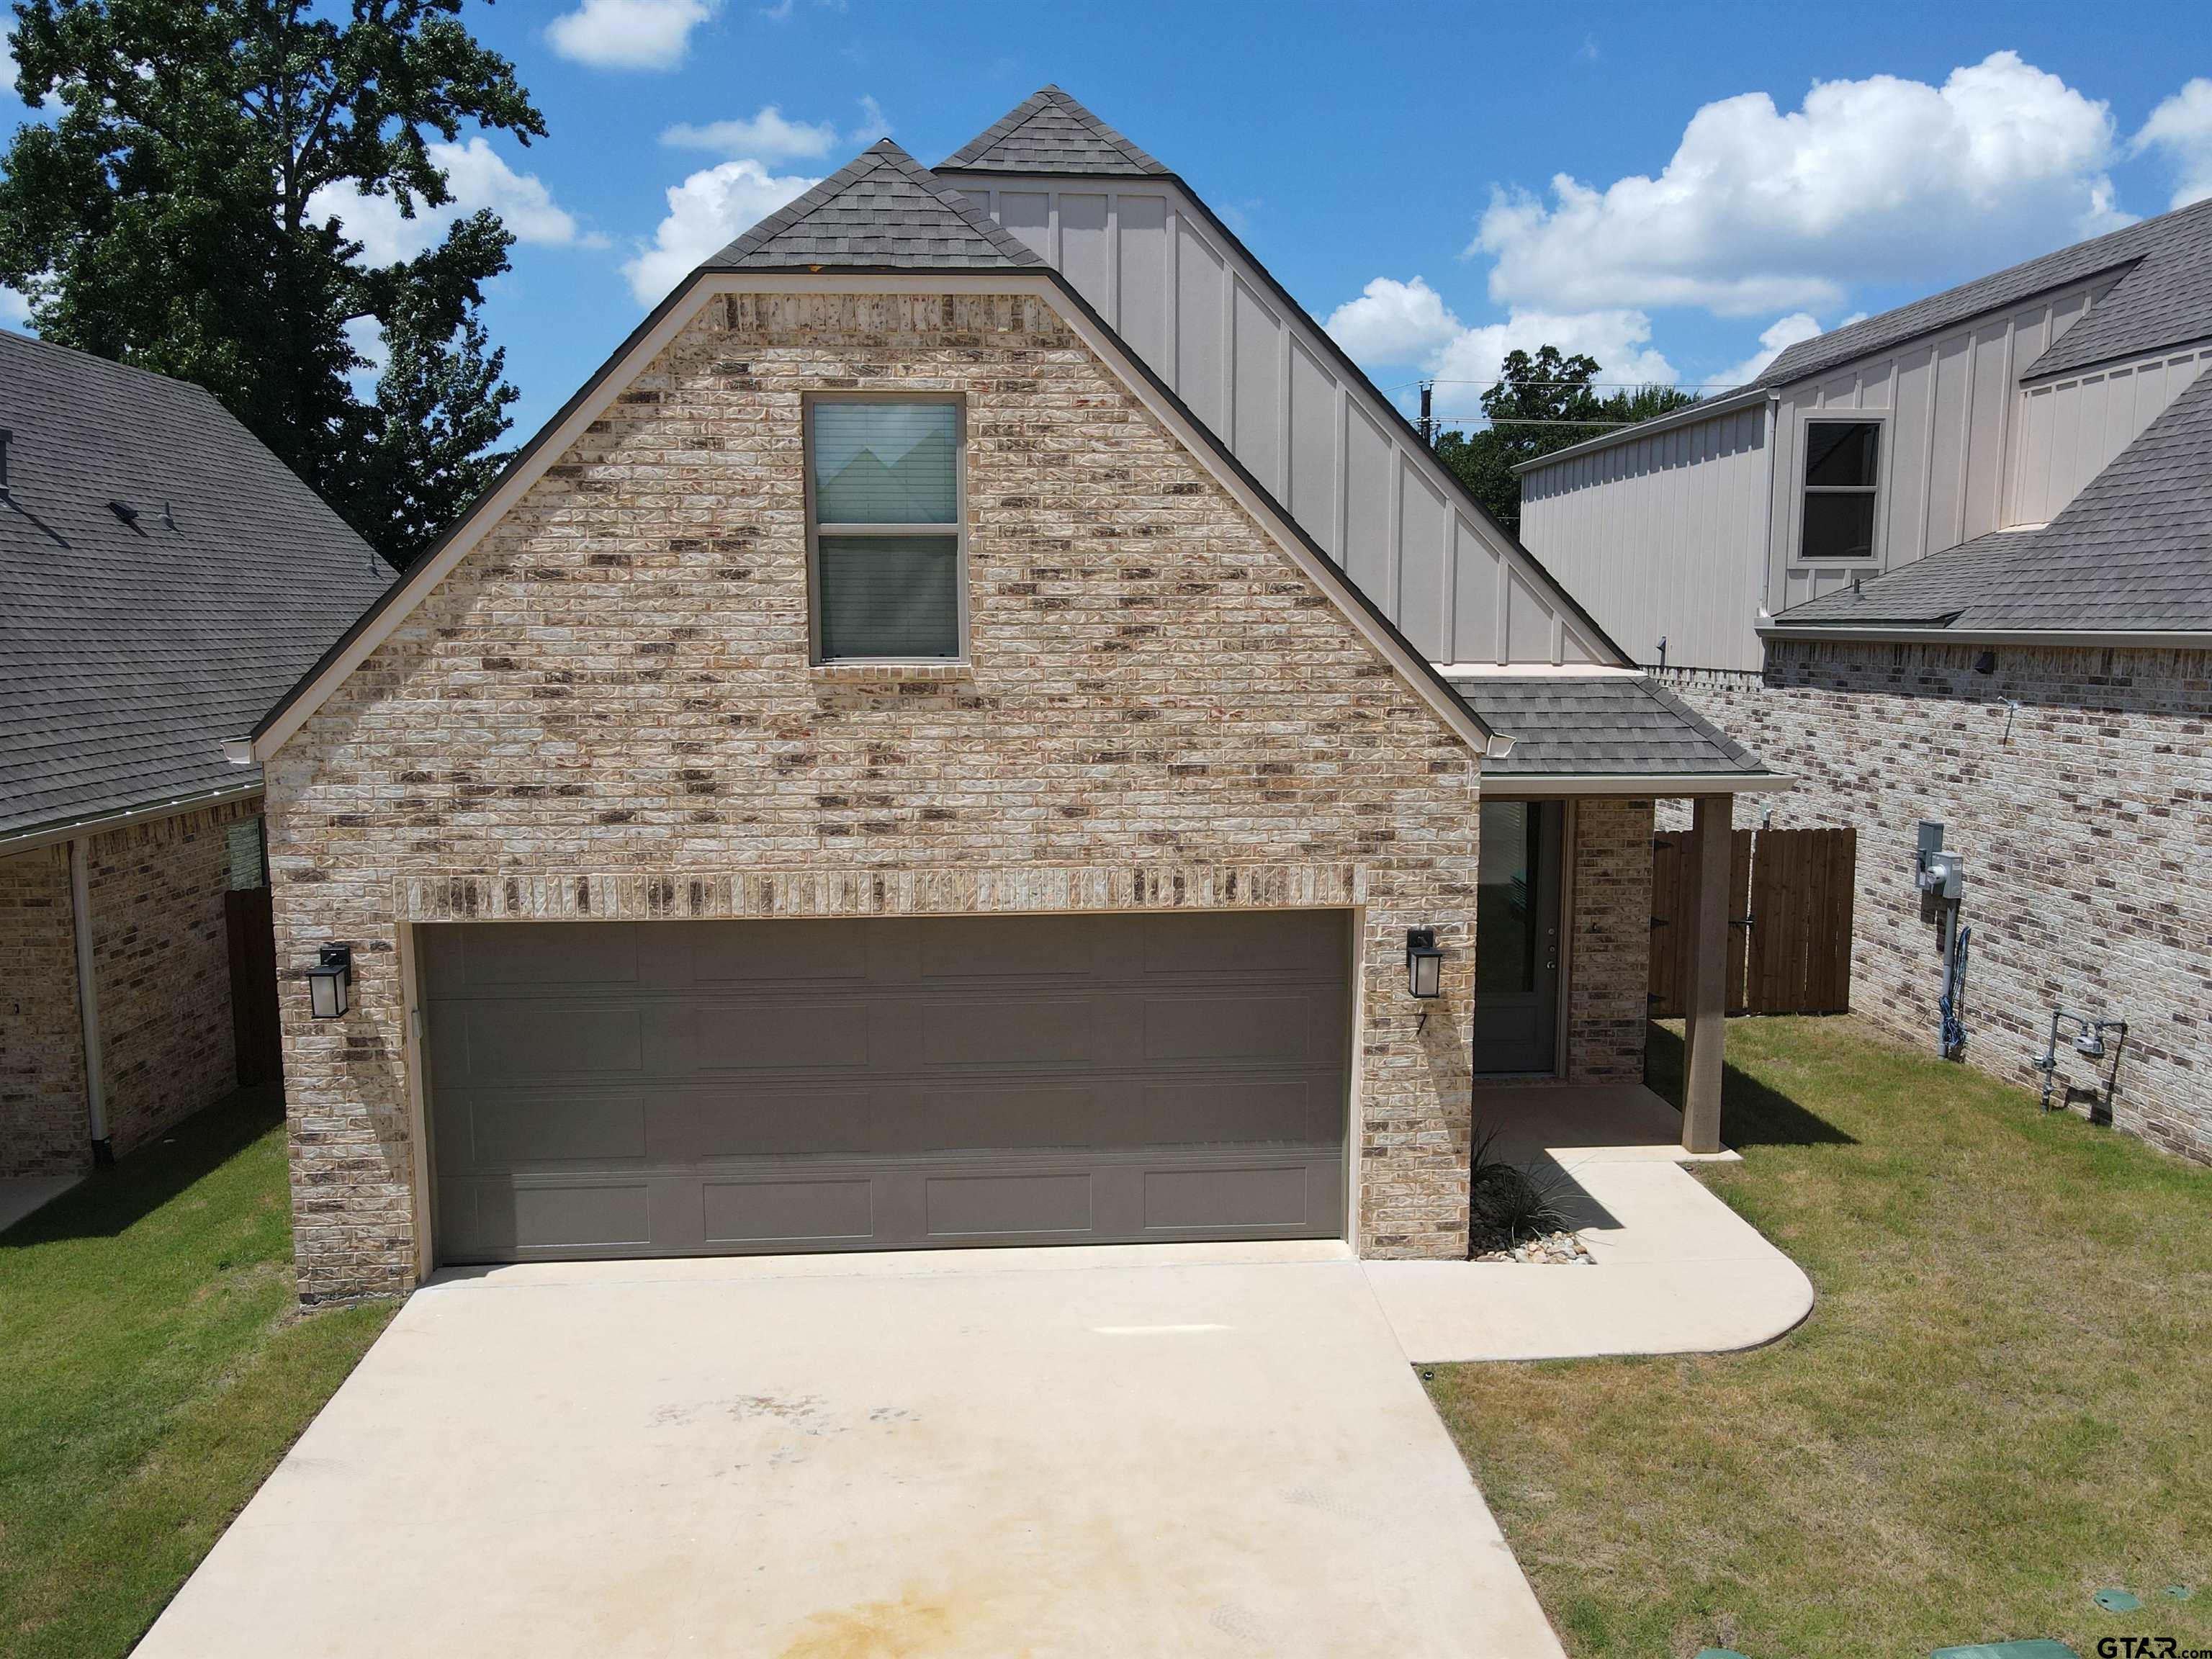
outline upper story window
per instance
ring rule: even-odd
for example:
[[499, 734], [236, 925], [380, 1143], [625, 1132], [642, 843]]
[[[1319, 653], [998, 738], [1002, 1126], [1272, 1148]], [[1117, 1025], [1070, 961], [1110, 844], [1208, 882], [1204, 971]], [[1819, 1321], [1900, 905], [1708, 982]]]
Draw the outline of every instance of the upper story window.
[[887, 398], [810, 399], [806, 406], [808, 537], [814, 654], [817, 661], [958, 659], [965, 653], [964, 507], [962, 409], [953, 399]]
[[1874, 553], [1881, 422], [1811, 420], [1804, 426], [1805, 467], [1800, 556], [1808, 559], [1868, 558]]

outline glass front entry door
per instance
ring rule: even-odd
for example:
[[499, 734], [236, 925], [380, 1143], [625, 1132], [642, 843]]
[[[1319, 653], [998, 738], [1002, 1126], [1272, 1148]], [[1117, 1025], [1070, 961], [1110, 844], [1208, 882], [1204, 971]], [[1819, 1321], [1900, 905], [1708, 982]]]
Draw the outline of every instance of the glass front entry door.
[[1550, 1073], [1555, 1068], [1559, 955], [1559, 886], [1562, 805], [1556, 802], [1483, 802], [1480, 822], [1474, 1058], [1474, 1070], [1487, 1073]]

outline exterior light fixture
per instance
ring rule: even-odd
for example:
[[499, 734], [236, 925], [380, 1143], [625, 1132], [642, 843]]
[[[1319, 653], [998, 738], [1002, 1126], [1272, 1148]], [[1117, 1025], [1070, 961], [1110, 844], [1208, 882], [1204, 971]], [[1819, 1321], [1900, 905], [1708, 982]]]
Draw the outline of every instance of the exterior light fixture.
[[1406, 951], [1409, 994], [1415, 998], [1425, 1000], [1438, 999], [1441, 994], [1441, 969], [1443, 952], [1436, 945], [1436, 934], [1432, 928], [1414, 928], [1407, 930]]
[[349, 1010], [351, 973], [349, 948], [341, 945], [326, 945], [321, 949], [319, 963], [308, 971], [313, 1016], [319, 1020], [343, 1018]]

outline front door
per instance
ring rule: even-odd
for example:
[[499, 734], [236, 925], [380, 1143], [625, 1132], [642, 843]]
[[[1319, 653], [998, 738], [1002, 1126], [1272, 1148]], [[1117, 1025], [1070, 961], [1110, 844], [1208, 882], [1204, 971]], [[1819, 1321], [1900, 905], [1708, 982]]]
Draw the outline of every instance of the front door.
[[1555, 802], [1486, 801], [1480, 805], [1474, 1054], [1474, 1070], [1485, 1073], [1550, 1073], [1555, 1068], [1559, 951], [1559, 885], [1562, 805]]

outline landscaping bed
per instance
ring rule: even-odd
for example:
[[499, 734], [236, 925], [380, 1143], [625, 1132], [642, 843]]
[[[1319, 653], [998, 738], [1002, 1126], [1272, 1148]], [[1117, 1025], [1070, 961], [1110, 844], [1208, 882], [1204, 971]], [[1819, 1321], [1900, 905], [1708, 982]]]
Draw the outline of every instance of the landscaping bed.
[[[1896, 1044], [1853, 1020], [1731, 1021], [1723, 1135], [1744, 1162], [1699, 1166], [1697, 1174], [1807, 1269], [1820, 1297], [1807, 1324], [1767, 1348], [1729, 1356], [1433, 1367], [1431, 1392], [1571, 1655], [1648, 1659], [1723, 1646], [1758, 1659], [1899, 1659], [1954, 1644], [2050, 1636], [2093, 1655], [2101, 1637], [2173, 1637], [2180, 1650], [2212, 1645], [2212, 1173], [2061, 1113], [2045, 1117], [2023, 1091]], [[1678, 1099], [1679, 1037], [1655, 1030], [1652, 1086]], [[2133, 1590], [2142, 1607], [2108, 1613], [2091, 1598], [2106, 1586]]]
[[302, 1316], [295, 1306], [282, 1104], [267, 1094], [236, 1097], [83, 1183], [0, 1236], [0, 1654], [13, 1659], [112, 1659], [134, 1644], [392, 1316], [393, 1304], [345, 1308]]

